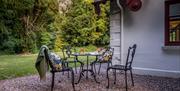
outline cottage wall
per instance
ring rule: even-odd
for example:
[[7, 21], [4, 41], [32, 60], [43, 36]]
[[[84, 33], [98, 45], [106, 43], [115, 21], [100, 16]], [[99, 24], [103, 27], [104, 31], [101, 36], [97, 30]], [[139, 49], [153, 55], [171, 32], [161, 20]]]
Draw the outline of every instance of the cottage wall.
[[[130, 11], [126, 9], [125, 10], [124, 17], [125, 15], [124, 22], [124, 28], [121, 32], [120, 27], [120, 13], [111, 15], [110, 20], [111, 20], [110, 24], [111, 38], [111, 45], [118, 45], [116, 41], [119, 41], [121, 35], [122, 36], [124, 37], [120, 40], [122, 42], [118, 44], [120, 49], [121, 46], [122, 50], [121, 49], [122, 56], [121, 58], [124, 65], [128, 47], [129, 46], [135, 43], [137, 44], [137, 50], [133, 65], [134, 71], [135, 73], [140, 74], [145, 74], [161, 76], [178, 77], [180, 77], [180, 50], [178, 49], [164, 49], [164, 32], [165, 28], [164, 21], [165, 23], [164, 14], [164, 1], [166, 0], [141, 0], [143, 1], [143, 5], [141, 9], [139, 11], [135, 12]], [[117, 49], [115, 55], [120, 57], [120, 50]], [[117, 8], [111, 8], [111, 11], [118, 11]], [[114, 60], [113, 64], [121, 63], [119, 62]], [[118, 35], [117, 30], [119, 33], [119, 37], [117, 36], [116, 38], [115, 34]], [[112, 6], [116, 6], [115, 4]]]

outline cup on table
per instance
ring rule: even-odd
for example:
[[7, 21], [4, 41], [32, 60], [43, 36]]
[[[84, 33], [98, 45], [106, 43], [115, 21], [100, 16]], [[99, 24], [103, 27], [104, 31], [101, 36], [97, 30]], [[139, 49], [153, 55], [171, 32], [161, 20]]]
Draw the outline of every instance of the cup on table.
[[85, 50], [86, 49], [82, 48], [80, 50], [80, 54], [84, 54]]

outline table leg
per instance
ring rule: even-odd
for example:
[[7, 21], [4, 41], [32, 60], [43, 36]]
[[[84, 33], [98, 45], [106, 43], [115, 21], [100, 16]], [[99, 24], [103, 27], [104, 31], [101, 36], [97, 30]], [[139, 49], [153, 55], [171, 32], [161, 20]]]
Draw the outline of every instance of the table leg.
[[86, 70], [82, 70], [80, 73], [80, 75], [77, 83], [74, 84], [78, 84], [80, 81], [83, 75], [83, 72]]
[[[94, 79], [96, 82], [97, 83], [101, 83], [97, 81], [96, 76], [96, 75], [92, 69], [91, 71], [90, 69], [91, 75], [93, 75]], [[93, 64], [91, 67], [93, 68]]]
[[80, 75], [77, 83], [74, 84], [78, 84], [80, 81], [82, 77], [83, 76], [85, 75], [83, 74], [86, 70], [86, 79], [88, 79], [88, 71], [92, 73], [91, 74], [96, 82], [97, 83], [101, 83], [97, 81], [96, 76], [93, 70], [93, 65], [91, 65], [91, 69], [89, 69], [89, 54], [87, 57], [87, 66], [86, 64], [87, 68], [88, 69], [83, 69], [82, 67], [82, 72], [81, 70]]
[[[87, 70], [88, 68], [89, 56], [87, 56]], [[88, 71], [86, 71], [86, 79], [88, 79]]]
[[77, 75], [77, 61], [75, 61], [75, 71]]
[[[93, 62], [95, 74], [97, 73], [96, 70], [96, 63], [98, 59], [98, 57], [97, 55], [94, 63]], [[93, 69], [92, 68], [92, 70], [93, 70]]]

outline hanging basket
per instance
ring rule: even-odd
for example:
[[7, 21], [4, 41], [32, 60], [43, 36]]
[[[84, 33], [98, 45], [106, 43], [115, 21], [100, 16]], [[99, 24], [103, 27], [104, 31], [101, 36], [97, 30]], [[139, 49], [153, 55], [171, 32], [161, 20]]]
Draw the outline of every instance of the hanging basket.
[[130, 9], [128, 10], [134, 11], [134, 12], [139, 10], [142, 6], [142, 1], [140, 0], [126, 0], [127, 9], [128, 8]]

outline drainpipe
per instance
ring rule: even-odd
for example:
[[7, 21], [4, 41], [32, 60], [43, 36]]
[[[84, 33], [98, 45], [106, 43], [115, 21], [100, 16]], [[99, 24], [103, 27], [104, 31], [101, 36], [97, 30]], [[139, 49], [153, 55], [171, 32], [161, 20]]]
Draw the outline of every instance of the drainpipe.
[[124, 22], [124, 10], [121, 4], [120, 5], [120, 0], [116, 0], [116, 2], [120, 10], [120, 15], [121, 19], [120, 24], [121, 25], [120, 28], [121, 26], [120, 31], [120, 39], [121, 37], [120, 42], [120, 64], [123, 64], [123, 59], [124, 61], [123, 54], [123, 36]]

